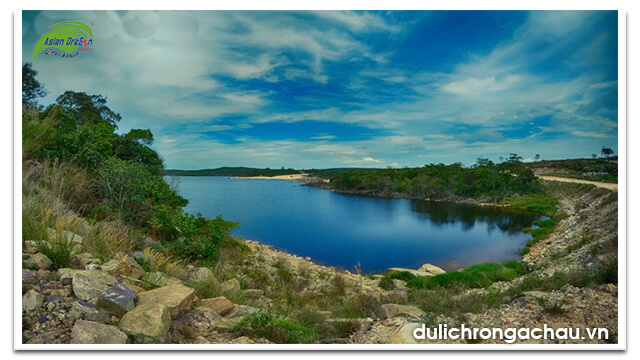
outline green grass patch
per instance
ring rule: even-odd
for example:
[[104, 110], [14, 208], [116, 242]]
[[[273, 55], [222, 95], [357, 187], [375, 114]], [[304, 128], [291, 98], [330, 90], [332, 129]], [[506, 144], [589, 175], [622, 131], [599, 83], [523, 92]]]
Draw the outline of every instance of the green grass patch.
[[498, 263], [488, 263], [475, 265], [460, 271], [441, 274], [431, 277], [418, 277], [409, 281], [406, 285], [411, 288], [423, 289], [446, 288], [457, 286], [461, 286], [465, 288], [485, 288], [498, 281], [509, 281], [514, 279], [518, 276], [527, 273], [524, 263], [517, 261], [511, 261], [500, 264]]
[[378, 285], [381, 288], [385, 290], [394, 290], [393, 279], [399, 279], [405, 281], [409, 281], [417, 277], [410, 272], [406, 271], [401, 271], [385, 274], [384, 276], [380, 281]]
[[247, 315], [233, 330], [248, 335], [261, 337], [280, 344], [304, 344], [313, 343], [320, 338], [320, 335], [307, 327], [303, 326], [281, 318], [274, 317], [268, 314], [261, 312]]

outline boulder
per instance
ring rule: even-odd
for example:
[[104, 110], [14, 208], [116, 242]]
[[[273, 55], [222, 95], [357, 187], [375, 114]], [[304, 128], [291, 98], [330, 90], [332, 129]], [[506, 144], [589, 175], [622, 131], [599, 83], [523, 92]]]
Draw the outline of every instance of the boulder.
[[125, 276], [130, 277], [136, 279], [140, 279], [140, 278], [144, 272], [142, 268], [136, 261], [134, 258], [128, 255], [124, 255], [118, 263], [117, 268], [119, 274]]
[[415, 306], [394, 304], [383, 304], [380, 309], [380, 318], [385, 319], [400, 316], [408, 317], [419, 318], [425, 315], [425, 312]]
[[171, 318], [176, 318], [180, 310], [190, 307], [196, 296], [195, 290], [185, 286], [180, 283], [174, 283], [160, 288], [144, 292], [138, 295], [138, 306], [148, 304], [160, 304], [168, 308], [170, 312]]
[[232, 278], [232, 279], [226, 281], [221, 284], [221, 290], [226, 293], [234, 293], [239, 291], [241, 287], [239, 282], [236, 278]]
[[89, 277], [98, 282], [107, 286], [107, 287], [112, 285], [116, 282], [116, 278], [112, 275], [102, 270], [81, 270], [75, 269], [63, 268], [58, 270], [58, 275], [60, 275], [60, 282], [64, 285], [71, 285], [73, 281], [73, 276], [76, 274], [81, 274], [85, 276]]
[[243, 317], [237, 317], [233, 318], [223, 318], [212, 321], [210, 325], [211, 328], [219, 330], [231, 330], [238, 324], [239, 324]]
[[120, 330], [132, 335], [142, 342], [163, 342], [166, 338], [168, 332], [171, 326], [171, 314], [169, 308], [163, 304], [155, 303], [148, 303], [139, 305], [131, 311], [127, 312], [122, 318], [119, 325]]
[[113, 326], [85, 320], [77, 320], [75, 323], [71, 333], [71, 344], [124, 344], [129, 343], [128, 336], [117, 328]]
[[72, 264], [73, 264], [80, 267], [84, 267], [87, 265], [91, 264], [95, 264], [99, 265], [103, 263], [98, 259], [94, 257], [91, 253], [81, 253], [83, 254], [78, 254], [73, 256], [71, 260]]
[[45, 270], [49, 269], [52, 264], [52, 262], [46, 255], [39, 253], [35, 253], [37, 254], [33, 254], [30, 258], [30, 262], [35, 263], [37, 269], [40, 269]]
[[191, 281], [196, 282], [201, 282], [209, 280], [214, 279], [214, 275], [212, 271], [208, 268], [204, 267], [198, 267], [191, 270], [190, 271], [189, 277]]
[[434, 275], [437, 275], [446, 273], [446, 271], [442, 269], [441, 268], [431, 264], [423, 264], [418, 270], [418, 271], [430, 273]]
[[229, 313], [234, 309], [235, 305], [224, 296], [214, 298], [201, 300], [199, 306], [205, 308], [215, 311], [218, 315], [223, 316], [227, 315]]
[[101, 309], [90, 303], [83, 301], [79, 300], [71, 304], [71, 309], [69, 315], [77, 319], [84, 319], [90, 321], [104, 323], [106, 324], [110, 322], [111, 315], [107, 312]]
[[31, 270], [22, 268], [22, 281], [23, 283], [32, 284], [37, 284], [37, 280], [36, 273]]
[[120, 317], [124, 315], [127, 311], [133, 310], [135, 306], [134, 301], [136, 297], [136, 293], [132, 290], [122, 284], [116, 282], [112, 287], [108, 289], [97, 299], [96, 306], [106, 310]]
[[239, 317], [243, 317], [257, 312], [261, 310], [258, 308], [246, 305], [236, 305], [234, 311], [233, 311], [227, 316], [236, 318]]
[[[99, 271], [87, 271], [85, 272], [78, 272], [73, 275], [72, 280], [72, 288], [75, 296], [79, 299], [93, 303], [99, 298], [101, 294], [107, 290], [110, 284], [104, 282], [102, 276], [98, 274], [98, 276], [91, 276]], [[114, 280], [111, 284], [115, 283], [115, 278]]]
[[105, 271], [114, 276], [118, 274], [118, 265], [119, 261], [115, 260], [110, 260], [109, 262], [103, 263], [101, 267], [103, 271]]
[[33, 290], [30, 290], [22, 296], [22, 309], [26, 311], [34, 311], [40, 309], [44, 303], [45, 297], [41, 294]]

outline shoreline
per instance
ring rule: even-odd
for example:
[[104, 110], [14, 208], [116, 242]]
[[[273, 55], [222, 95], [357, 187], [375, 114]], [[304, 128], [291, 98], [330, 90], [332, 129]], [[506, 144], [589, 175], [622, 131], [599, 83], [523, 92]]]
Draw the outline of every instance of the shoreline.
[[301, 180], [309, 178], [309, 174], [305, 173], [301, 173], [303, 174], [297, 174], [279, 175], [270, 177], [266, 176], [262, 176], [242, 177], [234, 177], [237, 179], [247, 179], [252, 180], [256, 179], [261, 180]]

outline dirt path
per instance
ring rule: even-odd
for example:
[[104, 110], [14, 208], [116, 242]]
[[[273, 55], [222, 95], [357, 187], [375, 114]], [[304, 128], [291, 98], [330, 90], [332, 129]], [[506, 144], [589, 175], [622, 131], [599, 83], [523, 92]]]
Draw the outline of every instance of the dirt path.
[[557, 181], [588, 184], [592, 184], [598, 187], [609, 189], [611, 190], [618, 191], [618, 184], [593, 181], [561, 177], [554, 176], [540, 175], [536, 175], [540, 178], [544, 180]]

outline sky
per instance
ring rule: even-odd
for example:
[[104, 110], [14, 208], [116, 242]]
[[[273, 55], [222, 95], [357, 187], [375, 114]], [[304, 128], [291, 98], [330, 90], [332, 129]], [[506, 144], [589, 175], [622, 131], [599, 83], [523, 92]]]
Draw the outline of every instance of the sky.
[[[473, 163], [481, 156], [497, 162], [515, 152], [530, 162], [538, 153], [542, 159], [590, 157], [605, 145], [618, 153], [618, 15], [616, 11], [158, 11], [24, 11], [22, 18], [22, 62], [30, 62], [50, 94], [39, 102], [47, 106], [66, 90], [104, 95], [110, 108], [123, 116], [117, 132], [126, 132], [133, 128], [150, 129], [155, 136], [154, 146], [170, 169], [193, 169], [239, 166], [301, 169], [343, 167], [411, 167], [434, 163]], [[64, 21], [80, 21], [91, 26], [94, 38], [90, 51], [82, 51], [74, 58], [40, 55], [33, 61], [33, 46], [51, 25]]]

